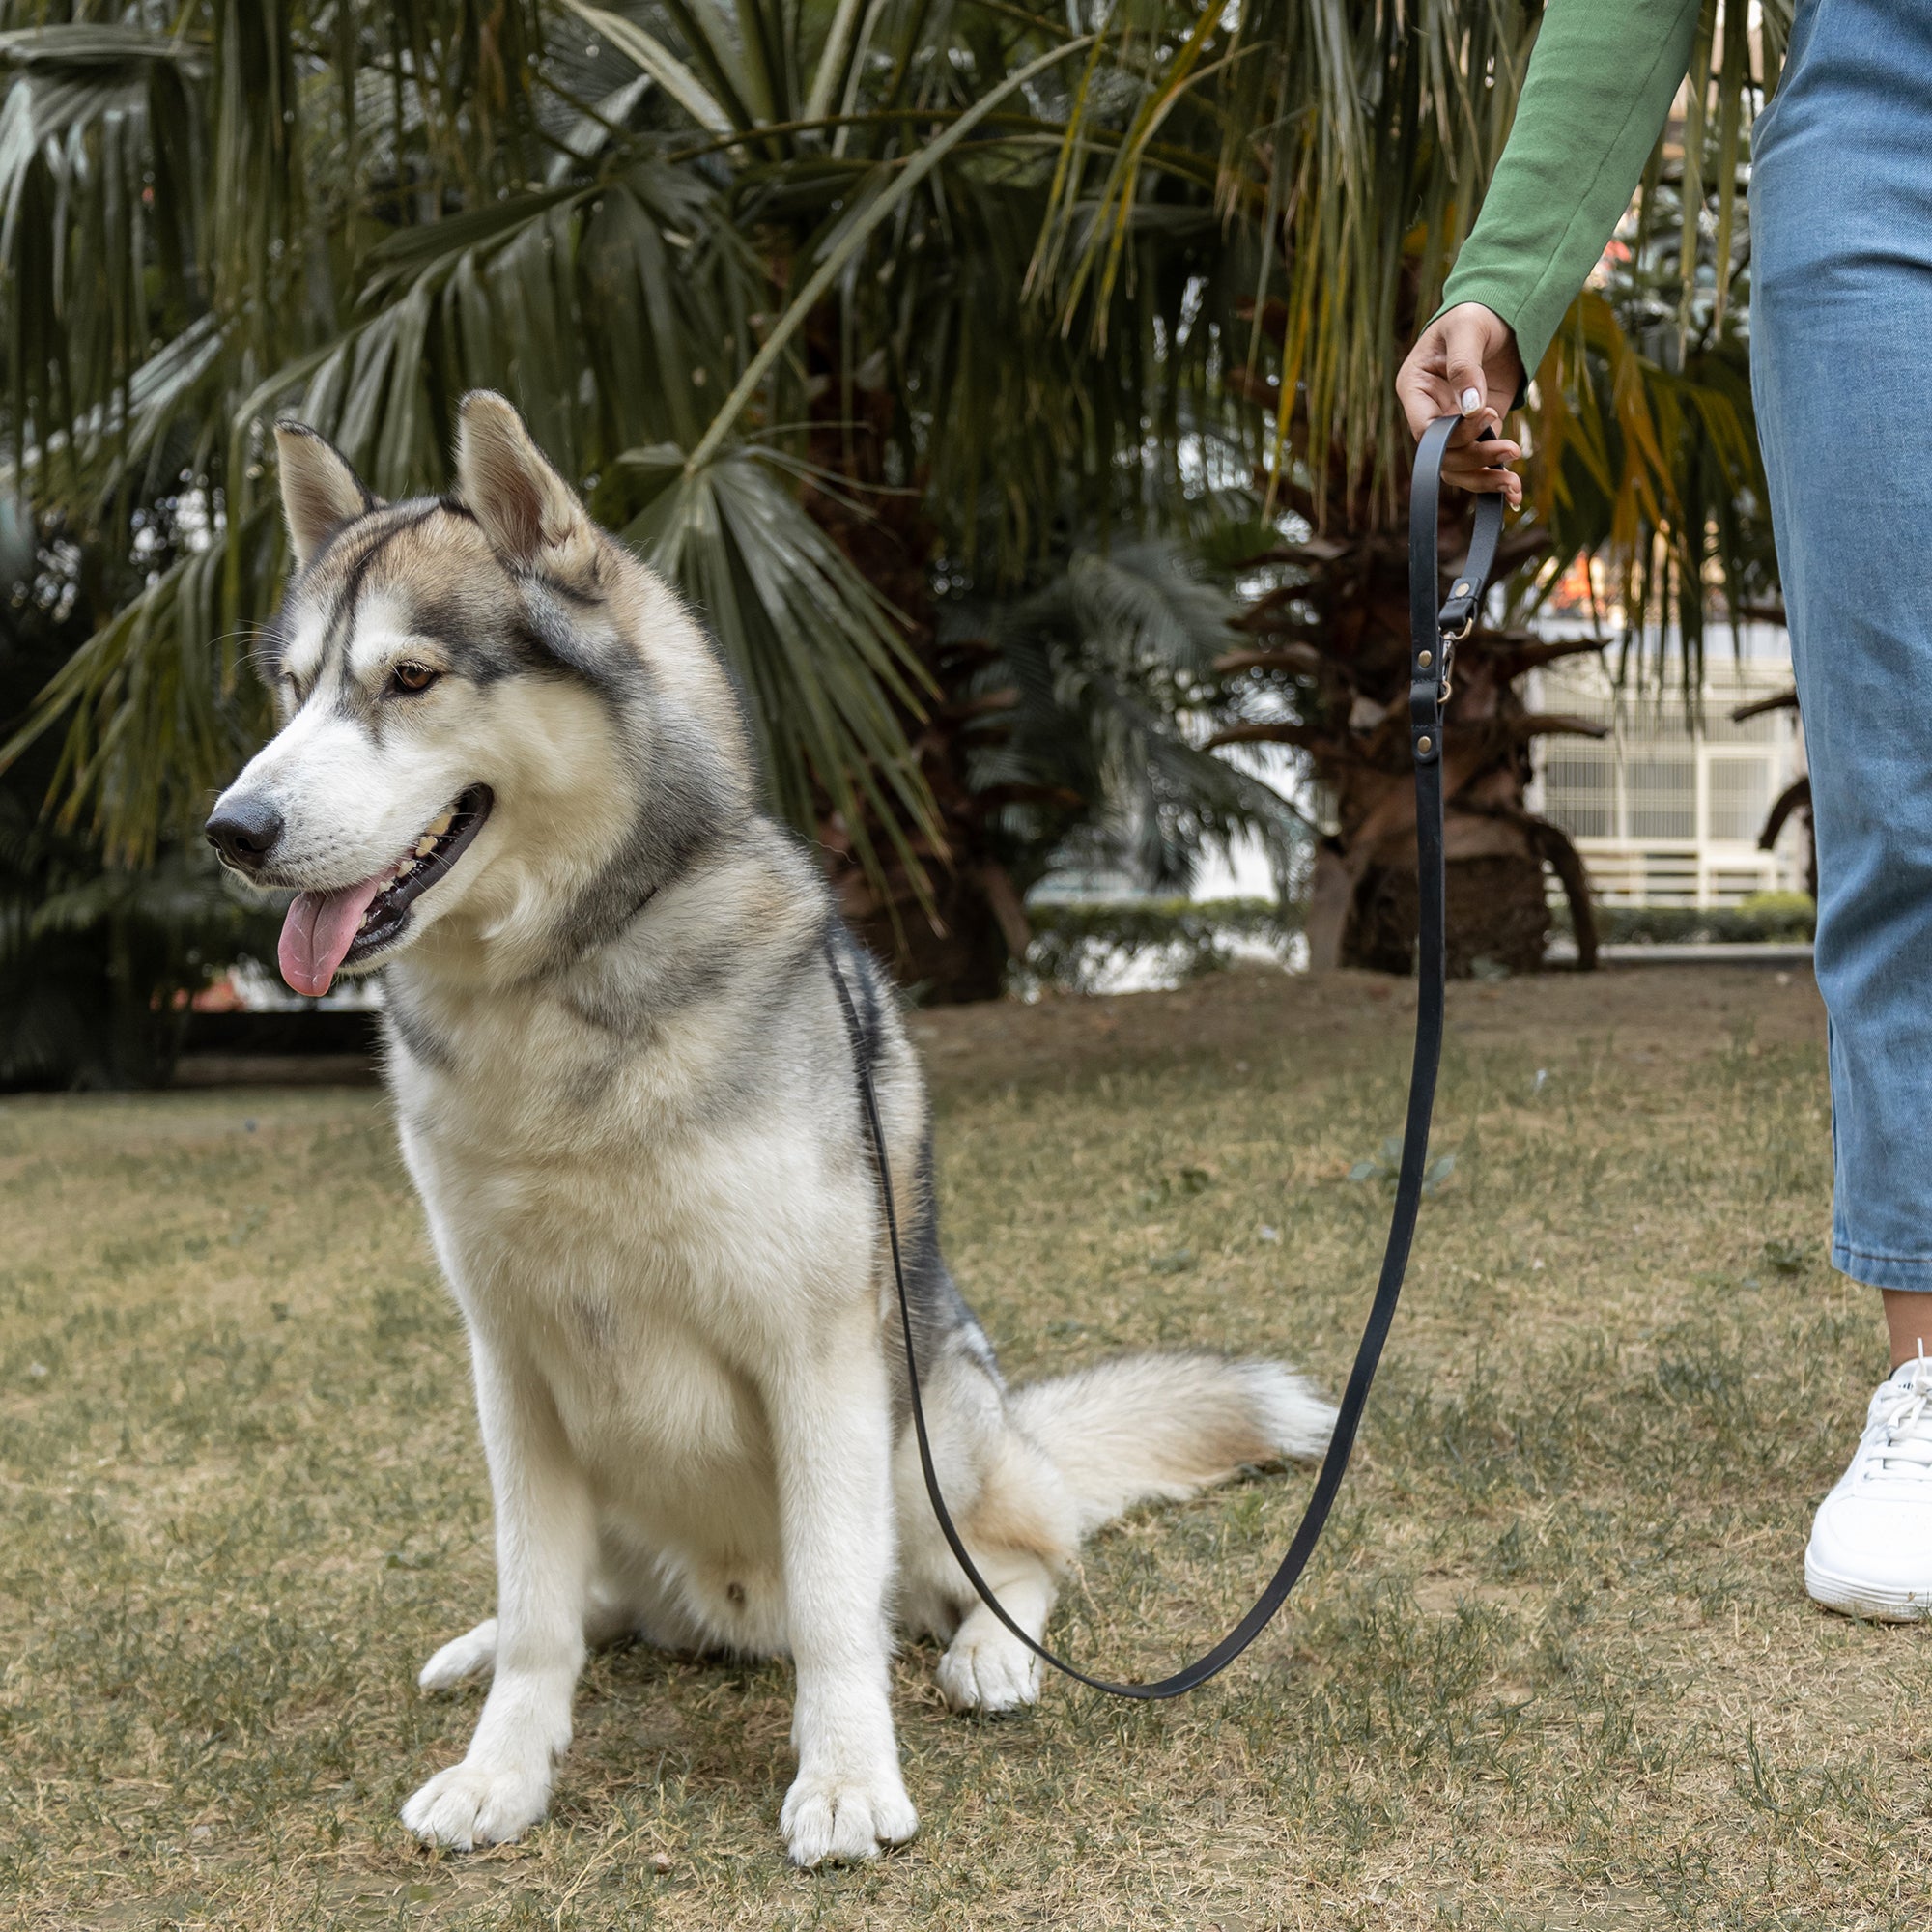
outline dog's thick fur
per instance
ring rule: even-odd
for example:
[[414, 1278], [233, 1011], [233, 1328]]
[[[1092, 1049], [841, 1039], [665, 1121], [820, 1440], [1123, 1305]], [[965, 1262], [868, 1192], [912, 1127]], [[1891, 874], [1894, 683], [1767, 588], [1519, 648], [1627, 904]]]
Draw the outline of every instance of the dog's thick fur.
[[[280, 429], [281, 484], [298, 571], [263, 653], [282, 724], [216, 810], [271, 809], [280, 830], [252, 871], [259, 883], [327, 893], [390, 866], [469, 786], [488, 784], [495, 803], [474, 839], [384, 953], [389, 1070], [404, 1153], [468, 1332], [497, 1521], [497, 1614], [437, 1652], [420, 1675], [431, 1690], [495, 1673], [468, 1755], [418, 1789], [402, 1816], [424, 1840], [460, 1847], [517, 1838], [544, 1814], [586, 1646], [632, 1631], [670, 1648], [792, 1656], [798, 1768], [781, 1824], [795, 1861], [866, 1858], [915, 1833], [887, 1691], [894, 1620], [947, 1640], [938, 1681], [956, 1708], [998, 1713], [1036, 1699], [1038, 1664], [980, 1605], [937, 1532], [912, 1441], [883, 1221], [832, 959], [852, 990], [886, 1125], [941, 1481], [977, 1561], [1013, 1616], [1039, 1634], [1082, 1536], [1143, 1497], [1183, 1497], [1243, 1466], [1318, 1450], [1333, 1413], [1283, 1366], [1189, 1354], [1130, 1357], [1011, 1390], [941, 1257], [924, 1085], [881, 969], [845, 934], [813, 859], [761, 810], [745, 726], [718, 655], [667, 586], [591, 522], [501, 398], [465, 400], [453, 497], [381, 506], [313, 432]], [[398, 662], [438, 673], [428, 690], [401, 690]]]

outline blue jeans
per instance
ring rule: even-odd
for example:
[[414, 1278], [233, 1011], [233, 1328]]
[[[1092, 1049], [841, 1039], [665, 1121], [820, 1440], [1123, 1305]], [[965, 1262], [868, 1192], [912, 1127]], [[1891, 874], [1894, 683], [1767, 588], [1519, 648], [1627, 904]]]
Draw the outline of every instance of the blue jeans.
[[1802, 0], [1784, 78], [1757, 131], [1751, 187], [1753, 385], [1812, 781], [1820, 882], [1816, 968], [1829, 1017], [1834, 1160], [1833, 1266], [1878, 1288], [1932, 1291], [1932, 7], [1861, 0]]

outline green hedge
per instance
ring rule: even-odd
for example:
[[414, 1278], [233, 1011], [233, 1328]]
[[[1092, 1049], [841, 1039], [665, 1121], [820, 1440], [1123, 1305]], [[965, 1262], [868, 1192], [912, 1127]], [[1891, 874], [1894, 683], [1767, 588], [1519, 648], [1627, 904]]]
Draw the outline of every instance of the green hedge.
[[[1595, 916], [1599, 938], [1605, 944], [1688, 944], [1811, 941], [1815, 931], [1815, 904], [1808, 895], [1794, 893], [1765, 893], [1752, 895], [1734, 907], [1703, 909], [1676, 907], [1640, 908], [1598, 906]], [[1573, 930], [1566, 906], [1552, 909], [1552, 928], [1567, 933]]]
[[[1246, 938], [1281, 943], [1302, 929], [1304, 906], [1254, 898], [1197, 901], [1167, 898], [1139, 901], [1036, 903], [1027, 908], [1035, 937], [1024, 967], [1014, 976], [1020, 988], [1050, 986], [1068, 992], [1092, 992], [1106, 976], [1154, 952], [1168, 973], [1182, 980], [1225, 967], [1232, 958], [1231, 941]], [[1597, 907], [1599, 940], [1608, 944], [1681, 944], [1809, 941], [1814, 933], [1815, 906], [1804, 894], [1759, 894], [1733, 907], [1713, 909]], [[1551, 930], [1567, 934], [1572, 930], [1567, 906], [1552, 907]]]

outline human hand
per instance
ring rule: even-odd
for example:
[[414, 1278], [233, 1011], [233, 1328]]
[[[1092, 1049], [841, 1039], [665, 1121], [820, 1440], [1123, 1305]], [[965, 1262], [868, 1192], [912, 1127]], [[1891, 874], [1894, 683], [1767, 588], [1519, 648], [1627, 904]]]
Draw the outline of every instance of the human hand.
[[1422, 332], [1397, 375], [1396, 392], [1413, 435], [1419, 440], [1432, 421], [1448, 412], [1463, 418], [1450, 438], [1440, 472], [1445, 480], [1478, 494], [1501, 492], [1512, 509], [1521, 505], [1521, 480], [1506, 467], [1521, 459], [1520, 446], [1498, 436], [1479, 445], [1476, 440], [1487, 430], [1497, 432], [1523, 381], [1523, 370], [1513, 328], [1492, 310], [1477, 302], [1463, 302], [1445, 312]]

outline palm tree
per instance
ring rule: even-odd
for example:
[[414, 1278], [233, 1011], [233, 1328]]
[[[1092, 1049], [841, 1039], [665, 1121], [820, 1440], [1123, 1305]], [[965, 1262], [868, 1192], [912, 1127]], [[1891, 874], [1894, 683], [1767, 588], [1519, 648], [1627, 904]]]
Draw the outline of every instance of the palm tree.
[[[1224, 270], [1212, 219], [1170, 241], [1161, 276], [1113, 298], [1104, 355], [1025, 293], [1065, 128], [1065, 86], [1094, 39], [994, 0], [935, 16], [923, 4], [603, 10], [581, 4], [282, 7], [204, 0], [162, 32], [139, 5], [95, 20], [43, 20], [42, 7], [7, 7], [0, 55], [13, 69], [0, 151], [8, 441], [52, 536], [138, 568], [130, 595], [48, 688], [23, 737], [63, 722], [62, 809], [134, 861], [187, 823], [264, 722], [242, 641], [270, 601], [284, 558], [264, 430], [278, 410], [322, 428], [385, 496], [438, 481], [452, 404], [472, 384], [503, 386], [594, 502], [698, 602], [744, 677], [779, 806], [840, 855], [854, 913], [914, 951], [913, 971], [942, 993], [996, 989], [1038, 835], [1116, 808], [1123, 770], [1160, 768], [1153, 821], [1177, 836], [1294, 818], [1264, 787], [1189, 745], [1169, 703], [1226, 640], [1196, 584], [1107, 563], [1113, 533], [1177, 529], [1169, 451], [1150, 448], [1146, 426], [1208, 412], [1217, 322], [1180, 347], [1181, 305]], [[1106, 637], [1042, 640], [1012, 613], [1096, 573], [1112, 580]]]
[[[1259, 824], [1289, 854], [1296, 812], [1210, 746], [1286, 707], [1297, 731], [1331, 729], [1313, 682], [1285, 662], [1236, 665], [1235, 581], [1269, 597], [1250, 630], [1287, 618], [1339, 638], [1373, 588], [1360, 570], [1300, 604], [1315, 542], [1374, 554], [1402, 518], [1406, 449], [1388, 397], [1397, 333], [1429, 306], [1499, 147], [1534, 21], [1510, 0], [1428, 0], [1405, 10], [1297, 0], [1063, 13], [1012, 0], [646, 0], [611, 11], [577, 0], [319, 0], [81, 8], [0, 0], [1, 440], [40, 516], [46, 554], [107, 584], [110, 615], [50, 683], [14, 745], [60, 725], [59, 809], [132, 863], [185, 828], [265, 722], [243, 646], [284, 566], [267, 425], [287, 411], [328, 433], [383, 495], [437, 483], [455, 398], [484, 383], [509, 391], [604, 520], [623, 529], [700, 606], [744, 678], [778, 806], [826, 848], [853, 913], [939, 998], [988, 992], [1026, 935], [1022, 895], [1058, 841], [1084, 828], [1133, 842], [1155, 873], [1176, 877], [1202, 841]], [[1675, 486], [1682, 452], [1632, 434], [1599, 351], [1543, 401], [1548, 461], [1530, 557], [1605, 544], [1693, 578], [1705, 537]], [[1710, 412], [1696, 409], [1685, 444], [1709, 471]], [[1342, 763], [1307, 735], [1317, 773], [1339, 798]], [[1745, 87], [1727, 39], [1720, 100]], [[1503, 769], [1520, 772], [1521, 734], [1504, 731]]]
[[[1254, 486], [1291, 526], [1248, 561], [1271, 576], [1240, 624], [1250, 638], [1217, 661], [1226, 678], [1208, 746], [1267, 743], [1295, 747], [1328, 805], [1331, 828], [1316, 853], [1307, 928], [1313, 963], [1411, 968], [1415, 897], [1406, 703], [1407, 436], [1391, 395], [1392, 352], [1431, 314], [1501, 145], [1535, 34], [1535, 12], [1488, 0], [1444, 0], [1398, 9], [1264, 0], [1204, 80], [1187, 77], [1180, 31], [1142, 67], [1164, 138], [1191, 156], [1219, 141], [1218, 203], [1251, 216], [1261, 237], [1246, 358], [1223, 380], [1264, 412], [1265, 450]], [[1775, 575], [1747, 373], [1747, 233], [1739, 218], [1751, 116], [1776, 81], [1791, 14], [1787, 3], [1747, 10], [1706, 0], [1681, 112], [1660, 137], [1614, 271], [1577, 300], [1540, 371], [1528, 414], [1533, 509], [1503, 540], [1501, 611], [1462, 642], [1444, 733], [1452, 971], [1481, 962], [1535, 971], [1547, 940], [1546, 865], [1567, 892], [1584, 965], [1596, 955], [1584, 868], [1563, 832], [1525, 810], [1533, 740], [1549, 732], [1599, 732], [1587, 720], [1531, 713], [1517, 686], [1526, 670], [1603, 643], [1547, 639], [1526, 623], [1579, 554], [1605, 558], [1621, 582], [1626, 668], [1639, 668], [1675, 623], [1690, 687], [1699, 684], [1707, 584], [1716, 576], [1733, 611], [1760, 597]], [[1162, 153], [1110, 155], [1096, 139], [1085, 181], [1063, 197], [1072, 287], [1107, 296], [1124, 237], [1161, 197]], [[1466, 523], [1451, 511], [1441, 535], [1444, 571], [1466, 546]]]

